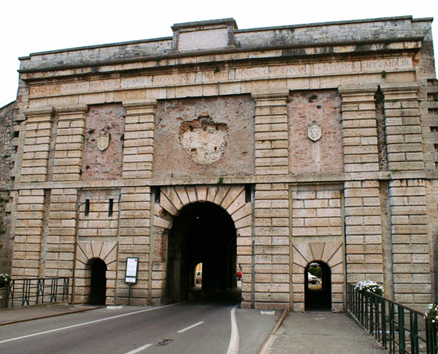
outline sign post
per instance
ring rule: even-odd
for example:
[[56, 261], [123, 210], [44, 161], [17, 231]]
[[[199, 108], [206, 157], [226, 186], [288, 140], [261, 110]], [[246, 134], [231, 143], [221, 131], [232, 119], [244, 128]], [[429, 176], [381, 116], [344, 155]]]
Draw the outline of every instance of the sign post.
[[130, 306], [131, 292], [131, 286], [137, 282], [138, 262], [138, 258], [136, 257], [128, 257], [126, 260], [125, 282], [129, 285], [128, 301], [127, 305]]

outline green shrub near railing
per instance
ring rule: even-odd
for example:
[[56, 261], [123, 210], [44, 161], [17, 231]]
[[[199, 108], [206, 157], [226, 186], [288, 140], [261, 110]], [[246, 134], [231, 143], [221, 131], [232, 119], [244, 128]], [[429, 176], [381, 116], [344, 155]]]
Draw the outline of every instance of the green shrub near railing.
[[384, 290], [383, 292], [383, 287], [376, 283], [376, 282], [369, 280], [364, 280], [366, 281], [362, 281], [358, 282], [355, 286], [355, 289], [359, 291], [368, 291], [375, 294], [382, 296], [383, 296]]
[[424, 313], [407, 307], [364, 289], [360, 289], [353, 284], [347, 284], [347, 310], [365, 329], [391, 353], [410, 353], [415, 354], [419, 353], [438, 354], [437, 339], [437, 321], [432, 322], [431, 318], [425, 318]]
[[430, 304], [427, 309], [425, 314], [426, 326], [426, 340], [428, 348], [433, 348], [430, 353], [438, 353], [437, 338], [438, 316], [438, 304]]
[[0, 273], [0, 288], [6, 288], [7, 284], [9, 284], [10, 280], [11, 279], [9, 274], [2, 273], [1, 275]]
[[7, 308], [8, 290], [10, 280], [10, 278], [9, 274], [2, 273], [1, 275], [0, 273], [0, 308]]

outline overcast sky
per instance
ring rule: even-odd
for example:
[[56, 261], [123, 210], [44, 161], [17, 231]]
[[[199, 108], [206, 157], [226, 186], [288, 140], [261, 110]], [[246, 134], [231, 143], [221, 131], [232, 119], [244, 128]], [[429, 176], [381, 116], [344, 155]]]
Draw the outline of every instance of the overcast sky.
[[234, 17], [240, 29], [359, 19], [410, 15], [415, 18], [434, 17], [433, 32], [436, 56], [438, 57], [438, 0], [367, 0], [363, 1], [351, 0], [309, 0], [305, 1], [285, 0], [220, 0], [216, 1], [210, 0], [123, 0], [25, 0], [17, 1], [3, 0], [0, 9], [2, 14], [0, 22], [0, 108], [15, 99], [18, 85], [19, 57], [26, 56], [31, 53], [65, 48], [171, 36], [171, 25], [177, 23]]

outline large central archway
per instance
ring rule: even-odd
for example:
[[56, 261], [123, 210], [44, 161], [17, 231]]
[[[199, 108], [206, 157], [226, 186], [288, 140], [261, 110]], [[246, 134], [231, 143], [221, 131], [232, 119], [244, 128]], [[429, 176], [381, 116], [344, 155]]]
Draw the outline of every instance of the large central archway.
[[189, 288], [193, 287], [194, 282], [195, 268], [197, 264], [202, 263], [202, 289], [206, 292], [214, 291], [220, 289], [232, 288], [236, 286], [236, 229], [233, 221], [229, 214], [221, 207], [209, 202], [196, 202], [184, 206], [179, 215], [175, 217], [168, 239], [167, 292], [167, 302], [182, 301], [186, 300]]
[[188, 297], [189, 287], [196, 286], [195, 273], [197, 263], [202, 265], [202, 282], [203, 292], [226, 287], [233, 287], [236, 282], [236, 265], [238, 264], [243, 274], [241, 280], [241, 294], [242, 304], [249, 305], [253, 299], [249, 283], [251, 279], [252, 231], [252, 189], [250, 185], [199, 185], [197, 186], [180, 186], [158, 187], [153, 190], [153, 222], [152, 247], [154, 251], [151, 255], [154, 260], [150, 269], [150, 277], [155, 280], [150, 283], [151, 300], [155, 303], [168, 303], [182, 301]]

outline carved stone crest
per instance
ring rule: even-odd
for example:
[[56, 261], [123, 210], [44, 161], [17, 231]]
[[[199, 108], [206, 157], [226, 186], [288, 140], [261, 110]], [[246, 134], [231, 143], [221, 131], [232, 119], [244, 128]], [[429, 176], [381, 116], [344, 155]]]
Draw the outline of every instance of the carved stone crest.
[[310, 124], [308, 124], [308, 131], [307, 129], [308, 137], [309, 139], [315, 142], [319, 140], [322, 136], [322, 129], [320, 124], [316, 124], [318, 123], [315, 121], [314, 121]]
[[108, 148], [110, 140], [110, 134], [105, 132], [101, 132], [96, 138], [97, 146], [100, 151], [103, 151]]
[[202, 164], [211, 164], [219, 160], [223, 153], [227, 144], [228, 136], [228, 126], [223, 123], [215, 123], [212, 118], [211, 119], [206, 111], [205, 113], [193, 121], [183, 121], [180, 127], [180, 141], [183, 148], [193, 161]]

